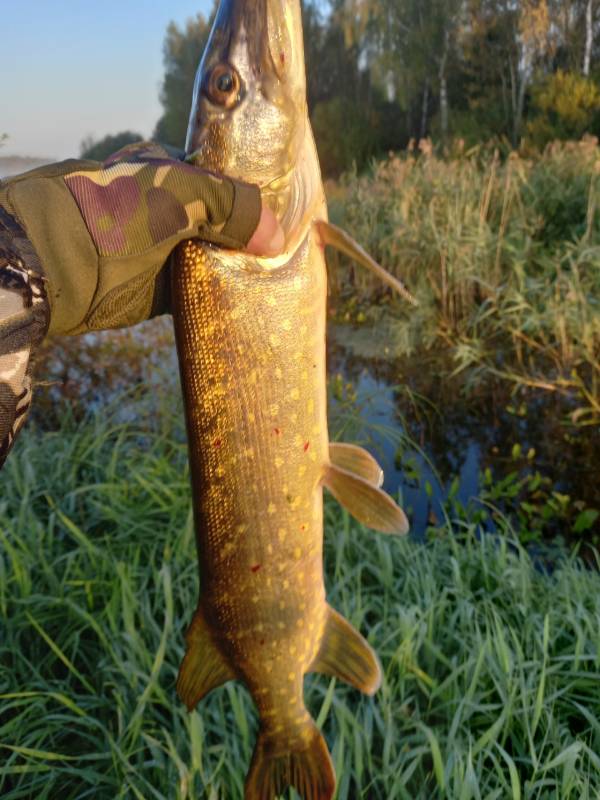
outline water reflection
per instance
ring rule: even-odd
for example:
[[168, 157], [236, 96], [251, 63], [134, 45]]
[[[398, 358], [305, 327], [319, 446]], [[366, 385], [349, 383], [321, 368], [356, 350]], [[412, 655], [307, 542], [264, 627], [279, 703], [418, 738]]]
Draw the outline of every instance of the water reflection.
[[[494, 512], [485, 513], [488, 500], [515, 518], [527, 537], [567, 537], [582, 509], [600, 507], [598, 472], [600, 457], [600, 431], [596, 428], [577, 428], [567, 422], [571, 408], [565, 397], [509, 387], [506, 383], [486, 384], [466, 394], [464, 381], [445, 377], [451, 371], [434, 356], [397, 360], [357, 356], [350, 327], [331, 326], [328, 344], [328, 371], [334, 378], [332, 418], [354, 403], [361, 416], [351, 433], [371, 446], [383, 461], [386, 491], [399, 492], [410, 517], [412, 532], [421, 537], [429, 525], [442, 521], [451, 504], [454, 513], [469, 510], [464, 516], [477, 519], [484, 528], [494, 529]], [[585, 534], [588, 538], [600, 532], [598, 521]]]
[[142, 410], [152, 419], [152, 411], [161, 407], [166, 398], [178, 397], [179, 374], [171, 318], [164, 316], [141, 324], [129, 329], [92, 333], [76, 337], [60, 337], [46, 341], [37, 357], [36, 375], [37, 383], [32, 415], [39, 426], [45, 429], [57, 429], [60, 425], [60, 418], [66, 411], [77, 421], [89, 413], [99, 413], [116, 398], [120, 400], [118, 411], [113, 416], [116, 422], [125, 422], [139, 417]]

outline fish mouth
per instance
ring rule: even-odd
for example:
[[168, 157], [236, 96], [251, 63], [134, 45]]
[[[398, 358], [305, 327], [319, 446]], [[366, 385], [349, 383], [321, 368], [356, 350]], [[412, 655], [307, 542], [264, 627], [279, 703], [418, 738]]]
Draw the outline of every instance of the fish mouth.
[[319, 167], [308, 115], [300, 0], [220, 0], [211, 33], [197, 72], [186, 143], [187, 158], [195, 164], [259, 186], [264, 202], [275, 214], [284, 231], [287, 246], [307, 224], [313, 208], [323, 202]]

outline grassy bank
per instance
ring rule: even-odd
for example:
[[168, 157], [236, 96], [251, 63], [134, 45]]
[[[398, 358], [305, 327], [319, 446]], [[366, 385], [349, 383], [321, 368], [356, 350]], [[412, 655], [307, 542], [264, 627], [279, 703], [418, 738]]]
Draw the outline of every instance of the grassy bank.
[[[348, 229], [386, 268], [403, 279], [420, 301], [420, 309], [413, 311], [393, 302], [400, 319], [386, 338], [399, 353], [441, 346], [452, 348], [455, 369], [466, 370], [475, 384], [486, 375], [500, 376], [510, 382], [574, 396], [573, 421], [596, 424], [600, 418], [600, 182], [600, 150], [593, 139], [577, 143], [557, 143], [541, 154], [513, 154], [503, 161], [494, 153], [480, 148], [439, 159], [424, 142], [421, 150], [391, 157], [363, 176], [349, 175], [330, 190], [332, 218]], [[333, 256], [330, 260], [335, 312], [343, 319], [380, 321], [382, 286], [371, 274]], [[364, 302], [357, 304], [353, 298], [357, 291]]]
[[[121, 424], [110, 413], [40, 435], [28, 429], [0, 476], [0, 795], [4, 798], [142, 798], [239, 799], [254, 740], [256, 717], [244, 689], [232, 683], [210, 696], [195, 713], [187, 714], [175, 696], [174, 685], [186, 627], [196, 603], [197, 580], [186, 454], [181, 418], [170, 396], [154, 392], [152, 406], [141, 401], [136, 423]], [[326, 509], [326, 582], [330, 602], [366, 634], [380, 655], [386, 679], [375, 699], [364, 699], [345, 686], [314, 675], [307, 679], [307, 701], [331, 745], [339, 780], [338, 798], [461, 798], [596, 798], [600, 792], [600, 632], [600, 576], [571, 560], [560, 561], [552, 575], [537, 572], [506, 526], [499, 537], [477, 540], [468, 526], [454, 531], [441, 527], [427, 546], [377, 535], [358, 526], [329, 498]]]

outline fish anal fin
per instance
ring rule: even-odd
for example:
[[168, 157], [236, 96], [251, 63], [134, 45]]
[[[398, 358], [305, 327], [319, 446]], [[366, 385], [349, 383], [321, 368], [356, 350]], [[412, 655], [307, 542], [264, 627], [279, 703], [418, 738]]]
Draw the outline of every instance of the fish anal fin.
[[281, 747], [281, 742], [270, 740], [263, 729], [259, 729], [259, 733], [245, 786], [244, 800], [275, 800], [285, 793], [286, 788], [294, 786], [303, 800], [330, 800], [335, 792], [336, 780], [333, 765], [325, 740], [311, 720], [308, 735], [300, 747]]
[[383, 482], [383, 470], [371, 454], [361, 447], [352, 444], [335, 442], [329, 444], [329, 455], [331, 463], [351, 473], [355, 474], [379, 488]]
[[230, 680], [235, 679], [236, 675], [229, 666], [213, 641], [202, 612], [199, 608], [195, 614], [191, 624], [186, 633], [186, 652], [180, 667], [177, 683], [177, 691], [181, 699], [190, 711], [196, 706], [199, 701], [211, 691]]
[[376, 275], [402, 297], [414, 306], [418, 306], [418, 302], [399, 279], [392, 275], [382, 267], [346, 232], [340, 228], [324, 220], [319, 220], [314, 223], [317, 229], [322, 243], [333, 247], [368, 269]]
[[405, 514], [390, 496], [377, 487], [360, 477], [333, 464], [328, 464], [324, 467], [322, 483], [346, 509], [360, 522], [369, 527], [381, 532], [403, 535], [409, 531], [409, 524]]
[[370, 695], [374, 694], [381, 685], [381, 669], [376, 654], [361, 634], [341, 615], [328, 605], [328, 614], [319, 652], [310, 666], [309, 671], [335, 676], [364, 693]]

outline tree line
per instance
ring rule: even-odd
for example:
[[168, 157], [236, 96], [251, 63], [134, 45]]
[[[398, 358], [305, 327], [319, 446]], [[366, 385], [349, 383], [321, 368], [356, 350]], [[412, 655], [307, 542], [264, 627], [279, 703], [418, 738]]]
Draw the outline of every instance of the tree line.
[[[373, 157], [429, 137], [442, 148], [458, 138], [469, 146], [492, 141], [505, 150], [525, 144], [540, 148], [553, 139], [579, 138], [585, 133], [600, 134], [600, 63], [596, 33], [600, 24], [600, 0], [331, 0], [327, 6], [315, 0], [304, 0], [303, 13], [309, 109], [324, 174], [334, 176], [356, 164], [359, 169]], [[160, 95], [163, 111], [154, 133], [156, 140], [183, 148], [195, 71], [209, 34], [212, 19], [199, 15], [181, 27], [171, 22], [167, 30], [164, 45], [165, 74]]]

